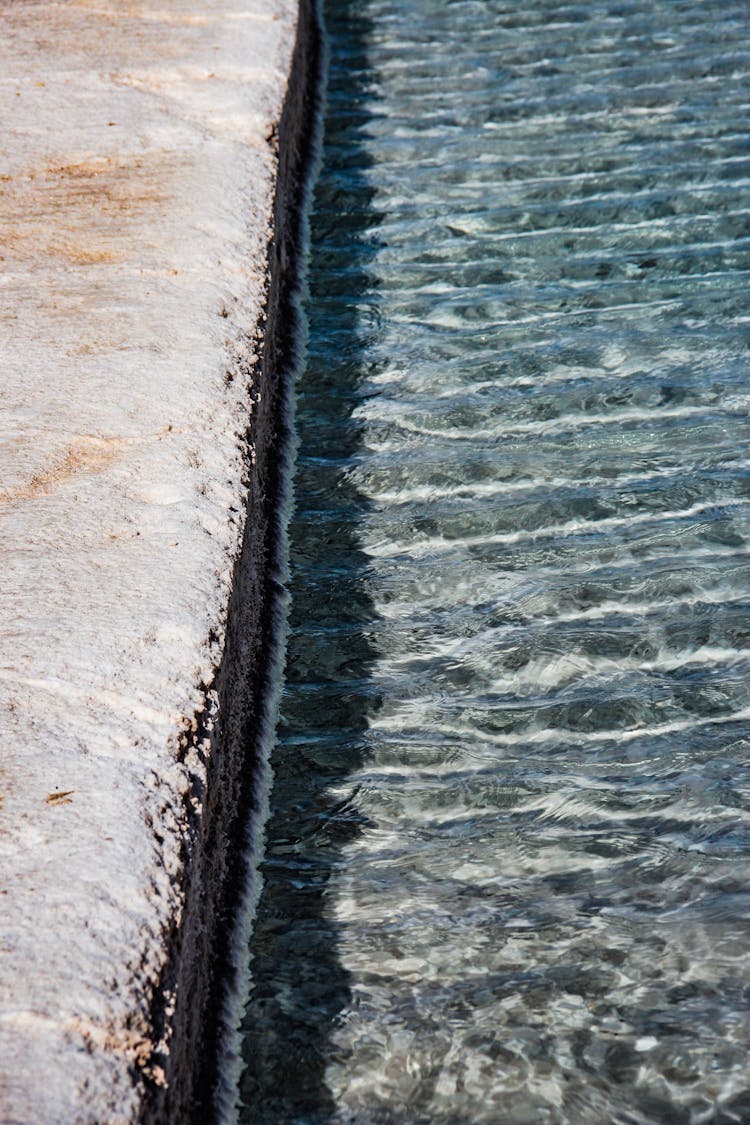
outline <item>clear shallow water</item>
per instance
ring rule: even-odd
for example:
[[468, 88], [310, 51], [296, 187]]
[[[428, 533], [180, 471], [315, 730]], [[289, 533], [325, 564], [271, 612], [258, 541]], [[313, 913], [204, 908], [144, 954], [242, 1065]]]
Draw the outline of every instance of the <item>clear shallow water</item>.
[[449, 0], [331, 0], [325, 13], [332, 47], [324, 160], [313, 213], [309, 361], [298, 390], [300, 448], [292, 538], [292, 629], [262, 896], [251, 954], [254, 989], [245, 1022], [244, 1122], [605, 1122], [750, 1122], [750, 560], [749, 271], [750, 263], [750, 21], [745, 4], [668, 0], [580, 3]]

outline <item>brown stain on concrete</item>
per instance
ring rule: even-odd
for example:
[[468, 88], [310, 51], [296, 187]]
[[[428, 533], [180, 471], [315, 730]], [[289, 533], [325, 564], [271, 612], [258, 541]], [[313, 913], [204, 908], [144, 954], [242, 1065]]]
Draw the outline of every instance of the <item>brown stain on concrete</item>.
[[74, 793], [73, 789], [66, 791], [58, 791], [48, 794], [45, 800], [46, 804], [55, 806], [72, 803], [71, 797]]
[[34, 500], [46, 495], [75, 475], [81, 473], [93, 474], [103, 471], [119, 456], [122, 440], [117, 438], [106, 438], [84, 437], [71, 444], [61, 459], [33, 475], [27, 483], [0, 492], [0, 504], [11, 504], [23, 501]]
[[149, 61], [182, 56], [185, 43], [172, 33], [211, 21], [211, 17], [192, 10], [190, 0], [145, 0], [141, 4], [127, 0], [38, 0], [0, 0], [0, 17], [11, 28], [15, 39], [23, 45], [30, 44], [38, 64], [35, 73], [43, 75], [46, 81], [29, 83], [37, 88], [54, 87], [55, 83], [43, 66], [44, 56], [59, 59], [62, 55], [78, 66], [87, 60], [92, 68], [110, 72], [137, 59], [140, 66]]
[[[65, 1023], [68, 1033], [80, 1039], [84, 1048], [88, 1052], [99, 1050], [124, 1056], [131, 1064], [140, 1069], [148, 1066], [154, 1047], [145, 1021], [134, 1021], [138, 1026], [131, 1028], [101, 1026], [91, 1020], [80, 1017], [74, 1017]], [[159, 1073], [152, 1074], [152, 1079], [159, 1085], [164, 1083], [163, 1071], [159, 1069]]]
[[86, 266], [114, 263], [136, 254], [143, 241], [138, 236], [138, 227], [168, 205], [173, 196], [174, 178], [179, 160], [174, 154], [158, 150], [141, 153], [112, 154], [49, 162], [40, 167], [27, 169], [16, 175], [5, 174], [0, 177], [0, 254], [4, 259], [31, 260], [40, 265], [48, 258], [61, 259], [67, 264]]

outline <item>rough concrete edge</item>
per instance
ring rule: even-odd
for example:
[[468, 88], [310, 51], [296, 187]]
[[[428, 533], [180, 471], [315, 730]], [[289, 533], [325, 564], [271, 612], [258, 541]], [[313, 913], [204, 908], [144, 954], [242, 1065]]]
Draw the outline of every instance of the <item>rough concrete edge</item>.
[[[287, 536], [295, 442], [293, 422], [294, 382], [302, 349], [304, 326], [301, 303], [307, 236], [306, 210], [317, 156], [324, 55], [319, 0], [300, 0], [296, 37], [286, 97], [276, 140], [278, 161], [273, 234], [267, 260], [268, 287], [262, 331], [258, 397], [250, 423], [246, 522], [241, 551], [235, 566], [228, 610], [225, 648], [213, 683], [206, 692], [207, 706], [183, 741], [181, 758], [193, 750], [208, 761], [206, 791], [186, 798], [190, 835], [183, 866], [184, 910], [165, 938], [167, 963], [151, 1003], [152, 1040], [163, 1052], [146, 1061], [135, 1079], [145, 1087], [141, 1118], [143, 1125], [214, 1122], [235, 1109], [239, 1071], [239, 1024], [247, 988], [247, 939], [259, 891], [257, 867], [268, 808], [271, 751], [285, 655]], [[199, 796], [203, 812], [198, 820], [189, 798]]]
[[[303, 307], [307, 294], [307, 267], [310, 243], [310, 214], [322, 151], [323, 117], [327, 69], [327, 43], [321, 11], [322, 0], [301, 0], [297, 49], [309, 53], [303, 65], [309, 68], [295, 90], [298, 73], [295, 58], [288, 102], [300, 101], [298, 108], [289, 105], [292, 130], [308, 127], [304, 138], [297, 133], [296, 169], [290, 177], [294, 189], [287, 198], [295, 258], [288, 271], [286, 295], [288, 323], [284, 339], [287, 351], [284, 411], [291, 433], [284, 451], [279, 484], [279, 510], [284, 518], [279, 521], [277, 564], [284, 584], [283, 603], [278, 603], [278, 617], [271, 642], [268, 687], [256, 740], [259, 764], [264, 772], [256, 787], [256, 811], [248, 823], [245, 845], [245, 884], [239, 896], [230, 952], [231, 968], [227, 976], [220, 1019], [220, 1034], [213, 1111], [218, 1125], [237, 1125], [241, 1103], [240, 1081], [243, 1068], [242, 1047], [242, 1022], [252, 986], [249, 946], [262, 885], [259, 865], [263, 855], [273, 775], [269, 760], [275, 743], [279, 706], [283, 688], [288, 626], [288, 596], [286, 589], [289, 556], [288, 527], [294, 507], [293, 484], [298, 439], [294, 426], [296, 392], [295, 383], [304, 363], [308, 326]], [[284, 193], [286, 180], [282, 158], [280, 162], [280, 190]], [[282, 120], [281, 146], [284, 141]]]

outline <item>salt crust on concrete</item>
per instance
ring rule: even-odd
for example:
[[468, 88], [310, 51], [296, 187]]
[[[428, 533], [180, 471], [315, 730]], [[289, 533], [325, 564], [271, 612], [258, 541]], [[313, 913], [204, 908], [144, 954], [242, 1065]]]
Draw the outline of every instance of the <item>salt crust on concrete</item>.
[[0, 541], [0, 707], [4, 716], [0, 789], [0, 1121], [8, 1123], [127, 1122], [138, 1117], [140, 1094], [132, 1076], [158, 1045], [149, 1041], [148, 1002], [164, 965], [164, 928], [179, 916], [180, 837], [169, 817], [149, 827], [149, 810], [176, 807], [204, 768], [196, 755], [179, 762], [178, 740], [200, 711], [222, 650], [229, 588], [243, 530], [243, 480], [249, 455], [246, 436], [266, 279], [275, 169], [273, 134], [281, 113], [297, 18], [296, 0], [5, 0], [0, 6], [0, 93], [4, 131], [0, 169]]

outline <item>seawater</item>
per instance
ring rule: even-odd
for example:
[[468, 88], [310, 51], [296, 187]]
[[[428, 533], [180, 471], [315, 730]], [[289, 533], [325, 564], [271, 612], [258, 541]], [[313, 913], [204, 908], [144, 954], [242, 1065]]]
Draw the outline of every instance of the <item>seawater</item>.
[[725, 1123], [750, 1121], [750, 452], [749, 290], [750, 242], [750, 10], [734, 0], [330, 0], [325, 12], [331, 51], [323, 158], [312, 218], [308, 362], [298, 386], [299, 454], [292, 538], [291, 636], [261, 899], [251, 953], [253, 990], [245, 1021], [244, 1121], [276, 1123]]

